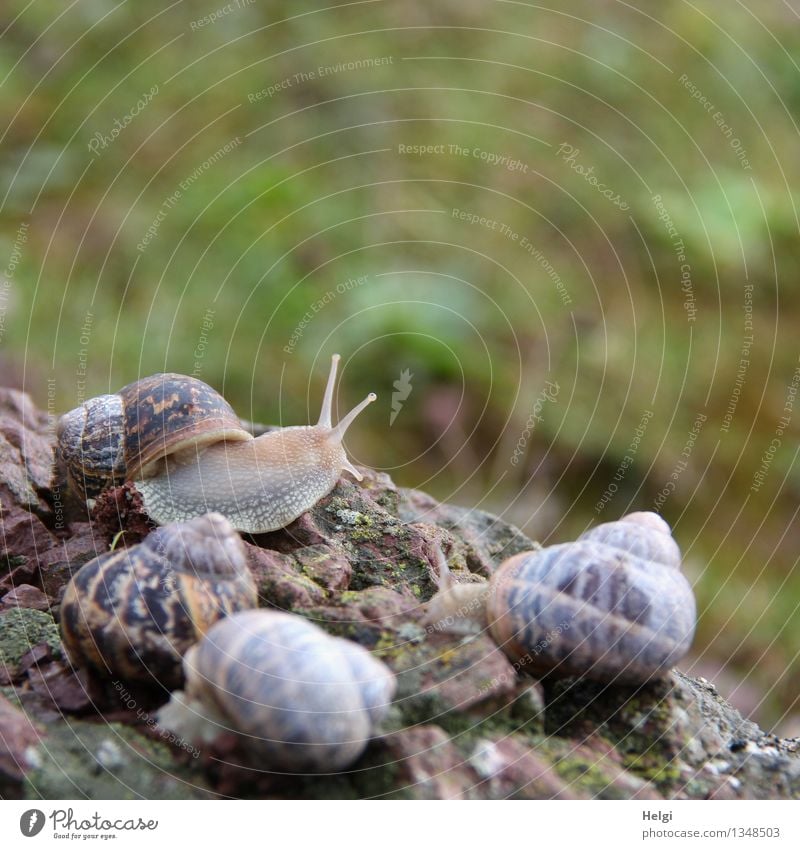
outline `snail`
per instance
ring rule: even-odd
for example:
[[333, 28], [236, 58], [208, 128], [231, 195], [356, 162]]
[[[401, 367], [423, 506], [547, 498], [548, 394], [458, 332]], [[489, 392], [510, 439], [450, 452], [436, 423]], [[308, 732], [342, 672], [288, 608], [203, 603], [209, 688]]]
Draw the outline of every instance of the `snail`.
[[57, 429], [59, 464], [65, 471], [69, 484], [81, 498], [92, 500], [104, 489], [127, 480], [135, 482], [149, 516], [159, 524], [187, 520], [214, 511], [226, 516], [237, 530], [257, 534], [285, 527], [332, 490], [344, 470], [360, 481], [363, 477], [349, 461], [341, 441], [348, 428], [361, 411], [377, 397], [372, 392], [333, 427], [331, 419], [334, 387], [340, 356], [334, 354], [318, 424], [276, 429], [254, 438], [227, 403], [214, 389], [196, 378], [175, 374], [157, 374], [128, 385], [116, 394], [96, 397], [60, 417]]
[[330, 635], [300, 616], [277, 611], [257, 610], [238, 613], [219, 622], [184, 656], [185, 692], [176, 692], [158, 715], [159, 725], [199, 745], [214, 741], [220, 734], [233, 733], [236, 744], [233, 748], [244, 763], [260, 769], [291, 772], [327, 772], [345, 769], [360, 756], [387, 711], [396, 687], [395, 677], [384, 664], [359, 645]]
[[439, 550], [439, 591], [428, 604], [427, 621], [437, 629], [450, 629], [472, 624], [488, 628], [493, 638], [516, 666], [535, 675], [582, 676], [603, 681], [636, 684], [665, 675], [688, 652], [695, 631], [696, 609], [692, 588], [680, 570], [681, 554], [667, 523], [655, 513], [637, 512], [587, 531], [576, 541], [517, 554], [504, 561], [487, 584], [455, 584], [443, 554]]
[[245, 545], [228, 521], [219, 514], [212, 513], [181, 524], [172, 524], [155, 530], [140, 543], [130, 548], [106, 552], [82, 566], [73, 576], [66, 589], [61, 606], [61, 639], [74, 666], [90, 666], [106, 675], [153, 684], [157, 682], [170, 689], [182, 684], [182, 656], [220, 617], [257, 606], [257, 590], [246, 561]]

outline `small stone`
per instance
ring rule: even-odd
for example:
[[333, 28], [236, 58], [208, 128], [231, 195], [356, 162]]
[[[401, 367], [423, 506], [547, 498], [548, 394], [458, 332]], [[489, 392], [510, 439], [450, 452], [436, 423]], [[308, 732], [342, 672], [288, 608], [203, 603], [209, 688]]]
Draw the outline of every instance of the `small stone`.
[[0, 600], [0, 613], [15, 607], [33, 609], [43, 611], [49, 611], [50, 607], [50, 603], [46, 595], [39, 589], [28, 584], [21, 584], [3, 596]]
[[125, 763], [125, 759], [119, 746], [113, 741], [109, 739], [104, 739], [99, 745], [96, 752], [96, 759], [99, 764], [106, 769], [113, 770], [121, 768]]
[[44, 668], [37, 666], [28, 670], [27, 676], [32, 689], [45, 700], [52, 703], [60, 713], [73, 713], [80, 712], [88, 708], [93, 703], [89, 688], [88, 673], [84, 670], [75, 670], [63, 663], [52, 663]]
[[38, 410], [28, 395], [15, 389], [0, 388], [0, 489], [4, 508], [21, 507], [42, 515], [50, 515], [53, 511], [42, 493], [49, 488], [53, 471], [53, 438], [47, 414]]
[[48, 643], [44, 642], [32, 647], [22, 656], [18, 664], [18, 668], [21, 673], [27, 672], [29, 669], [42, 663], [49, 663], [56, 659], [52, 648]]
[[40, 554], [52, 546], [55, 539], [39, 518], [26, 510], [15, 507], [7, 507], [4, 501], [0, 510], [0, 559], [24, 558], [28, 561], [35, 564]]
[[74, 573], [83, 565], [108, 550], [108, 546], [103, 538], [95, 533], [93, 525], [87, 522], [76, 522], [71, 525], [72, 536], [67, 539], [56, 541], [52, 547], [40, 554], [38, 559], [40, 579], [45, 592], [53, 602], [59, 602], [65, 588]]

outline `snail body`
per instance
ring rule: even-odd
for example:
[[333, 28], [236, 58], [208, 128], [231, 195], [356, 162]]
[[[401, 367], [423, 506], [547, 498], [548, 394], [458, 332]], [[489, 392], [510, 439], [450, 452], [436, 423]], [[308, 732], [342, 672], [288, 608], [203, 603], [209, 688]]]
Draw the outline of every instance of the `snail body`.
[[335, 426], [331, 422], [333, 395], [339, 356], [334, 355], [318, 424], [311, 426], [285, 427], [254, 437], [241, 423], [226, 400], [199, 379], [174, 374], [155, 375], [125, 387], [116, 395], [101, 396], [62, 416], [57, 431], [59, 457], [70, 484], [82, 498], [93, 498], [106, 487], [132, 479], [142, 496], [146, 512], [159, 524], [186, 520], [212, 512], [220, 512], [240, 531], [259, 534], [286, 526], [331, 491], [344, 470], [359, 480], [363, 477], [350, 462], [342, 444], [343, 435], [356, 416], [377, 397], [371, 393]]
[[72, 662], [78, 666], [89, 666], [107, 676], [153, 684], [157, 682], [170, 689], [182, 684], [182, 656], [220, 617], [257, 606], [257, 588], [247, 565], [244, 544], [229, 522], [220, 514], [210, 514], [182, 524], [173, 524], [156, 530], [138, 545], [102, 554], [78, 569], [68, 585], [61, 606], [61, 639]]
[[362, 646], [329, 635], [300, 616], [275, 611], [260, 610], [238, 613], [217, 623], [199, 643], [188, 651], [184, 659], [186, 691], [174, 693], [171, 701], [159, 714], [159, 725], [200, 743], [213, 741], [221, 733], [233, 734], [240, 757], [247, 763], [260, 769], [293, 772], [323, 772], [344, 769], [360, 756], [386, 712], [396, 687], [394, 675]]
[[[471, 596], [478, 601], [479, 620], [517, 667], [536, 675], [580, 676], [618, 683], [639, 683], [665, 675], [688, 651], [694, 634], [696, 609], [692, 588], [680, 570], [681, 554], [666, 522], [654, 513], [632, 513], [618, 521], [599, 525], [574, 541], [514, 555], [501, 565], [487, 584], [478, 586], [460, 585], [457, 595], [462, 611]], [[445, 605], [452, 611], [456, 601], [448, 599], [446, 586], [444, 598], [435, 601], [434, 613], [440, 618]]]

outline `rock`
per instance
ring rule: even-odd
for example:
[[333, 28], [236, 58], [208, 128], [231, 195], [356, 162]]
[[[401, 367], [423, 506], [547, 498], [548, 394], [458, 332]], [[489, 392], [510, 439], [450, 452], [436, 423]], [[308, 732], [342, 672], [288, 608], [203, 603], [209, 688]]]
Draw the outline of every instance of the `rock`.
[[[0, 511], [0, 592], [9, 591], [16, 585], [30, 581], [36, 573], [39, 555], [53, 546], [56, 540], [38, 517], [20, 507], [7, 505], [3, 499]], [[6, 563], [6, 576], [3, 575], [3, 563]]]
[[494, 704], [495, 710], [499, 704], [509, 704], [517, 694], [518, 679], [509, 660], [485, 634], [454, 641], [446, 634], [432, 633], [417, 643], [400, 641], [387, 645], [385, 641], [376, 647], [376, 653], [398, 676], [397, 699], [403, 701], [405, 719], [440, 721], [440, 717], [449, 713], [473, 711], [483, 703]]
[[42, 735], [41, 729], [21, 710], [14, 705], [0, 692], [0, 799], [18, 798], [23, 779], [32, 768], [37, 759], [35, 749], [40, 742]]
[[[397, 488], [388, 476], [366, 469], [360, 486], [343, 478], [329, 495], [284, 530], [246, 538], [249, 562], [258, 586], [261, 606], [293, 611], [333, 633], [364, 645], [387, 663], [397, 676], [398, 692], [380, 734], [348, 773], [318, 776], [288, 776], [239, 770], [227, 762], [225, 738], [198, 750], [177, 739], [160, 740], [152, 716], [167, 694], [134, 691], [127, 683], [72, 669], [63, 657], [53, 616], [66, 584], [75, 570], [110, 546], [139, 543], [153, 528], [131, 483], [108, 491], [96, 500], [91, 516], [58, 525], [57, 506], [67, 497], [44, 475], [53, 450], [45, 419], [21, 393], [0, 393], [0, 488], [3, 552], [0, 561], [0, 685], [8, 698], [0, 701], [0, 794], [46, 798], [205, 798], [212, 793], [249, 798], [452, 798], [697, 799], [800, 798], [800, 741], [775, 738], [741, 717], [707, 682], [674, 672], [666, 679], [633, 689], [573, 679], [535, 681], [519, 674], [486, 633], [457, 634], [429, 627], [424, 619], [425, 603], [435, 594], [435, 548], [442, 547], [459, 581], [485, 581], [508, 555], [537, 547], [535, 542], [494, 515], [441, 503], [420, 491]], [[47, 727], [47, 742], [38, 743], [41, 726]]]
[[246, 543], [250, 567], [255, 579], [261, 605], [288, 611], [305, 608], [323, 601], [326, 595], [325, 591], [310, 578], [302, 573], [295, 559], [289, 555], [274, 551], [268, 551]]
[[467, 564], [471, 572], [488, 576], [506, 559], [514, 554], [536, 548], [537, 544], [515, 527], [484, 511], [468, 509], [440, 503], [425, 493], [409, 489], [399, 489], [398, 516], [405, 521], [423, 523], [446, 529], [456, 538], [466, 544], [468, 549]]
[[50, 500], [54, 493], [49, 489], [53, 475], [53, 448], [52, 429], [47, 415], [37, 409], [27, 394], [13, 389], [0, 388], [0, 498], [5, 508], [15, 504], [44, 517], [54, 517], [58, 523], [58, 505]]
[[17, 671], [24, 655], [32, 648], [43, 643], [60, 652], [60, 640], [58, 628], [50, 614], [38, 610], [15, 608], [0, 614], [0, 670]]
[[69, 538], [56, 541], [53, 547], [41, 553], [39, 558], [38, 581], [53, 604], [60, 603], [63, 592], [72, 576], [81, 566], [108, 550], [108, 546], [103, 536], [98, 534], [94, 525], [87, 522], [75, 522], [70, 526], [72, 534]]
[[50, 607], [50, 603], [46, 595], [39, 589], [33, 586], [26, 584], [20, 584], [1, 598], [0, 599], [0, 612], [6, 611], [15, 608], [28, 608], [43, 611], [49, 611]]
[[338, 592], [348, 589], [352, 573], [352, 568], [348, 559], [328, 546], [324, 545], [305, 546], [295, 551], [294, 555], [302, 570], [306, 574], [315, 582], [329, 592]]
[[88, 674], [83, 670], [75, 670], [65, 664], [59, 663], [52, 663], [45, 666], [36, 665], [27, 671], [27, 678], [34, 692], [41, 696], [45, 700], [49, 700], [60, 713], [72, 713], [84, 711], [92, 704]]
[[486, 786], [475, 788], [491, 798], [564, 799], [589, 798], [588, 794], [570, 786], [547, 760], [522, 743], [512, 738], [507, 738], [499, 740], [478, 739], [468, 762]]
[[476, 798], [472, 791], [477, 776], [445, 731], [435, 725], [425, 725], [401, 731], [387, 737], [381, 742], [386, 766], [392, 770], [394, 787], [391, 791], [380, 798], [440, 799], [453, 799]]
[[62, 721], [49, 727], [46, 742], [31, 751], [30, 756], [35, 764], [27, 773], [20, 789], [24, 798], [43, 799], [203, 799], [211, 796], [202, 775], [176, 761], [171, 746], [148, 739], [133, 728], [116, 723], [96, 723], [73, 719]]

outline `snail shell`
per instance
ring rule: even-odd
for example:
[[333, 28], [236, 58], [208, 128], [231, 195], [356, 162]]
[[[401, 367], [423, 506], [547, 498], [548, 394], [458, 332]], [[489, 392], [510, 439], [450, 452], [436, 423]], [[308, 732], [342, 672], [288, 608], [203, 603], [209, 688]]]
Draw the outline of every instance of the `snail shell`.
[[219, 619], [231, 613], [257, 606], [257, 590], [246, 561], [246, 552], [242, 540], [223, 516], [212, 513], [194, 520], [157, 529], [138, 545], [100, 555], [79, 569], [68, 584], [61, 606], [61, 639], [74, 665], [87, 665], [109, 676], [152, 684], [157, 681], [171, 689], [182, 684], [182, 655]]
[[228, 402], [210, 386], [196, 378], [165, 372], [128, 384], [117, 393], [95, 397], [60, 417], [56, 431], [59, 456], [71, 487], [83, 498], [94, 498], [105, 488], [150, 473], [157, 462], [166, 455], [186, 450], [197, 450], [206, 445], [225, 440], [231, 442], [252, 440], [252, 435], [245, 430]]
[[638, 683], [663, 675], [687, 653], [694, 635], [696, 610], [692, 589], [680, 570], [680, 552], [667, 523], [654, 513], [633, 513], [616, 522], [603, 524], [583, 534], [577, 541], [522, 553], [509, 558], [492, 577], [487, 603], [488, 624], [497, 643], [520, 667], [534, 674], [581, 675], [594, 679], [624, 683]]
[[323, 772], [344, 769], [360, 756], [386, 712], [396, 687], [394, 676], [385, 665], [359, 645], [329, 635], [300, 616], [274, 611], [261, 610], [238, 613], [217, 623], [199, 643], [187, 652], [184, 662], [186, 682], [185, 694], [177, 693], [159, 715], [159, 724], [191, 738], [212, 739], [221, 732], [233, 732], [238, 740], [238, 750], [249, 764], [263, 769], [296, 772]]
[[347, 429], [360, 412], [377, 397], [372, 393], [333, 426], [331, 418], [334, 389], [339, 356], [334, 354], [319, 420], [316, 425], [281, 428], [254, 437], [242, 424], [226, 400], [203, 381], [177, 374], [159, 374], [128, 385], [116, 395], [98, 396], [60, 418], [57, 430], [59, 466], [64, 469], [70, 486], [84, 499], [96, 497], [104, 488], [129, 480], [135, 481], [149, 516], [160, 524], [184, 521], [215, 511], [227, 517], [236, 529], [256, 534], [284, 527], [329, 493], [345, 470], [361, 481], [362, 476], [348, 460], [342, 441]]

